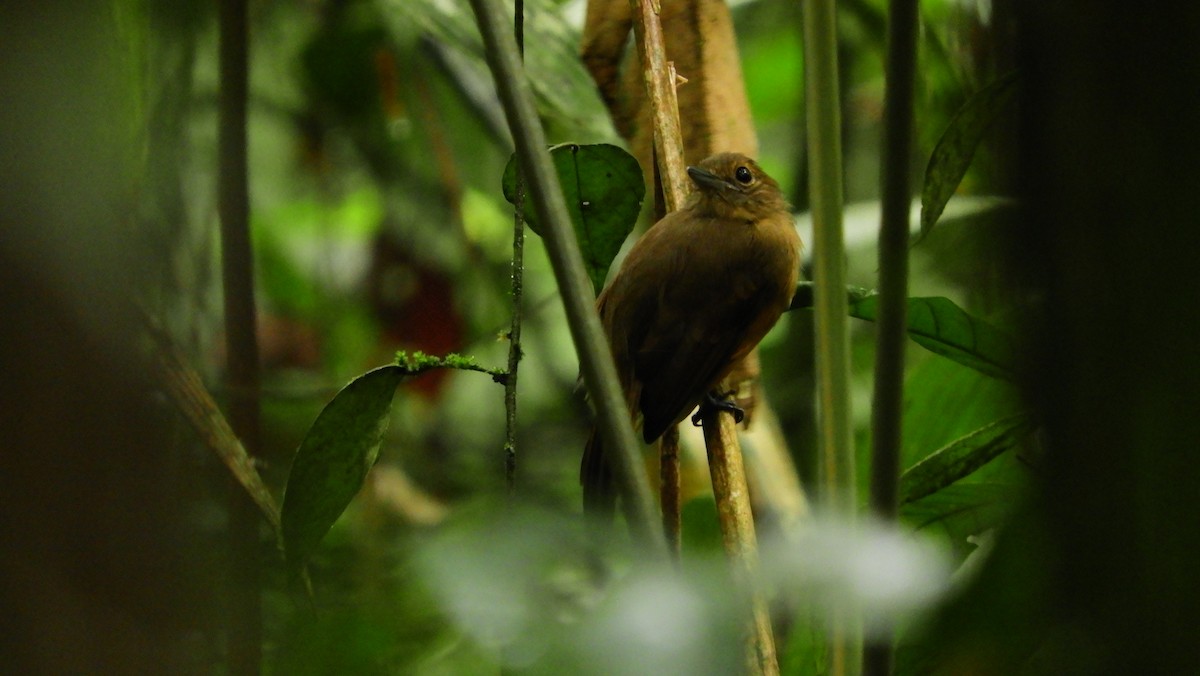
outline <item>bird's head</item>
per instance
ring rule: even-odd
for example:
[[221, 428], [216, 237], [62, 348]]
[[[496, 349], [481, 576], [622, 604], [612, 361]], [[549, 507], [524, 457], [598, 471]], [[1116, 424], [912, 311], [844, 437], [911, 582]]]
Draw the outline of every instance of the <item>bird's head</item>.
[[697, 165], [686, 168], [689, 175], [698, 188], [693, 198], [697, 206], [722, 218], [753, 221], [788, 210], [788, 206], [777, 183], [761, 169], [755, 161], [740, 153], [720, 153], [706, 158]]

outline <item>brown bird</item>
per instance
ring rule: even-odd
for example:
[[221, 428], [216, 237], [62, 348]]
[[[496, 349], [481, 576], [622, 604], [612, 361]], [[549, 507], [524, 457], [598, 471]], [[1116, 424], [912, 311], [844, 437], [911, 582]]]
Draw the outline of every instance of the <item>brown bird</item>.
[[[596, 303], [632, 416], [641, 415], [643, 439], [650, 444], [702, 403], [741, 412], [715, 391], [735, 363], [753, 349], [788, 307], [797, 281], [800, 243], [789, 208], [778, 186], [752, 159], [737, 153], [721, 153], [708, 158], [687, 170], [696, 187], [684, 207], [661, 218], [631, 249], [618, 272], [600, 295]], [[615, 502], [614, 473], [595, 428], [585, 447], [581, 470], [585, 510], [592, 514], [611, 515]]]

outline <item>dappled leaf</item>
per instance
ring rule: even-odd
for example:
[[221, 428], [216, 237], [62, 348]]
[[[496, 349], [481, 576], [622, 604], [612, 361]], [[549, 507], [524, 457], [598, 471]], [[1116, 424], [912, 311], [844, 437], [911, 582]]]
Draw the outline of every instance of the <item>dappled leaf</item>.
[[396, 388], [405, 373], [402, 367], [391, 365], [375, 369], [354, 379], [325, 406], [301, 443], [294, 460], [285, 490], [282, 508], [282, 531], [284, 550], [289, 564], [294, 568], [301, 566], [360, 489], [368, 472], [375, 462], [389, 419], [390, 405]]
[[[551, 148], [551, 154], [588, 274], [597, 293], [603, 286], [610, 265], [634, 226], [640, 211], [645, 189], [641, 170], [636, 160], [621, 148], [607, 144], [582, 145], [564, 144]], [[503, 192], [506, 200], [516, 204], [516, 155], [509, 160], [503, 175]], [[525, 218], [534, 232], [541, 234], [531, 197], [525, 196]]]
[[905, 504], [934, 493], [966, 477], [1004, 452], [1016, 446], [1027, 437], [1033, 428], [1033, 424], [1028, 414], [1018, 414], [991, 423], [960, 438], [932, 453], [904, 472], [900, 478], [900, 503]]
[[926, 170], [921, 199], [921, 236], [925, 235], [936, 223], [950, 198], [954, 194], [972, 162], [976, 150], [984, 134], [1011, 96], [1017, 78], [1015, 71], [1002, 76], [970, 97], [954, 117], [934, 148]]
[[[922, 347], [991, 376], [1008, 379], [1013, 379], [1016, 351], [1011, 338], [1005, 333], [982, 320], [967, 313], [949, 299], [941, 297], [908, 298], [908, 336]], [[875, 321], [877, 309], [877, 297], [872, 296], [851, 305], [849, 312], [852, 317]]]

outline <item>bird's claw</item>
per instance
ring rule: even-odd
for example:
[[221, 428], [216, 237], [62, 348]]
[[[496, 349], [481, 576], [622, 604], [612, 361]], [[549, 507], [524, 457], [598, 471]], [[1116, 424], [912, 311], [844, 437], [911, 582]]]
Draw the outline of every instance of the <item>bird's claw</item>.
[[745, 417], [745, 411], [734, 403], [731, 398], [733, 391], [722, 394], [710, 390], [701, 402], [697, 413], [692, 416], [691, 421], [694, 426], [701, 426], [704, 415], [711, 410], [726, 411], [732, 414], [736, 424], [741, 424]]

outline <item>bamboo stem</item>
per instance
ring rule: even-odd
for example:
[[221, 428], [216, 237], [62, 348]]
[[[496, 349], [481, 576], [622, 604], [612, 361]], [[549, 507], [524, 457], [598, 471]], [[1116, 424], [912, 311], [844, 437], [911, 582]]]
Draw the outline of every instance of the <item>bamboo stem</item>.
[[[870, 506], [877, 518], [895, 523], [898, 513], [898, 483], [902, 437], [902, 402], [907, 320], [907, 301], [909, 217], [911, 195], [910, 178], [917, 23], [917, 0], [892, 0], [889, 5], [881, 191], [882, 208], [879, 247], [879, 298], [876, 339], [875, 385], [872, 410], [872, 458], [870, 492]], [[863, 673], [869, 676], [886, 676], [893, 671], [893, 641], [888, 637], [868, 642], [863, 655]]]
[[[842, 213], [843, 194], [835, 6], [833, 0], [807, 0], [804, 25], [807, 129], [810, 152], [810, 200], [814, 226], [814, 296], [816, 331], [819, 446], [819, 465], [823, 503], [830, 515], [852, 520], [856, 505], [855, 457], [849, 387], [850, 356], [849, 351]], [[859, 667], [857, 629], [845, 610], [836, 618], [830, 652], [830, 673], [837, 675], [850, 673]]]
[[[231, 391], [230, 420], [234, 431], [251, 454], [260, 447], [260, 386], [252, 246], [250, 241], [246, 122], [248, 91], [248, 13], [246, 0], [222, 0], [219, 4], [219, 56], [218, 205], [221, 229], [221, 245], [228, 380]], [[229, 504], [230, 532], [230, 600], [227, 625], [230, 674], [259, 674], [261, 667], [261, 646], [262, 642], [259, 543], [260, 516], [256, 505], [236, 482], [232, 482]]]
[[543, 236], [564, 303], [569, 327], [580, 358], [584, 383], [597, 409], [598, 422], [607, 448], [612, 450], [629, 526], [649, 557], [658, 560], [666, 560], [666, 549], [642, 466], [639, 450], [608, 345], [594, 307], [593, 287], [586, 274], [557, 177], [548, 154], [546, 139], [535, 109], [532, 92], [507, 20], [496, 0], [470, 0], [484, 41], [486, 57], [492, 72], [543, 231]]

